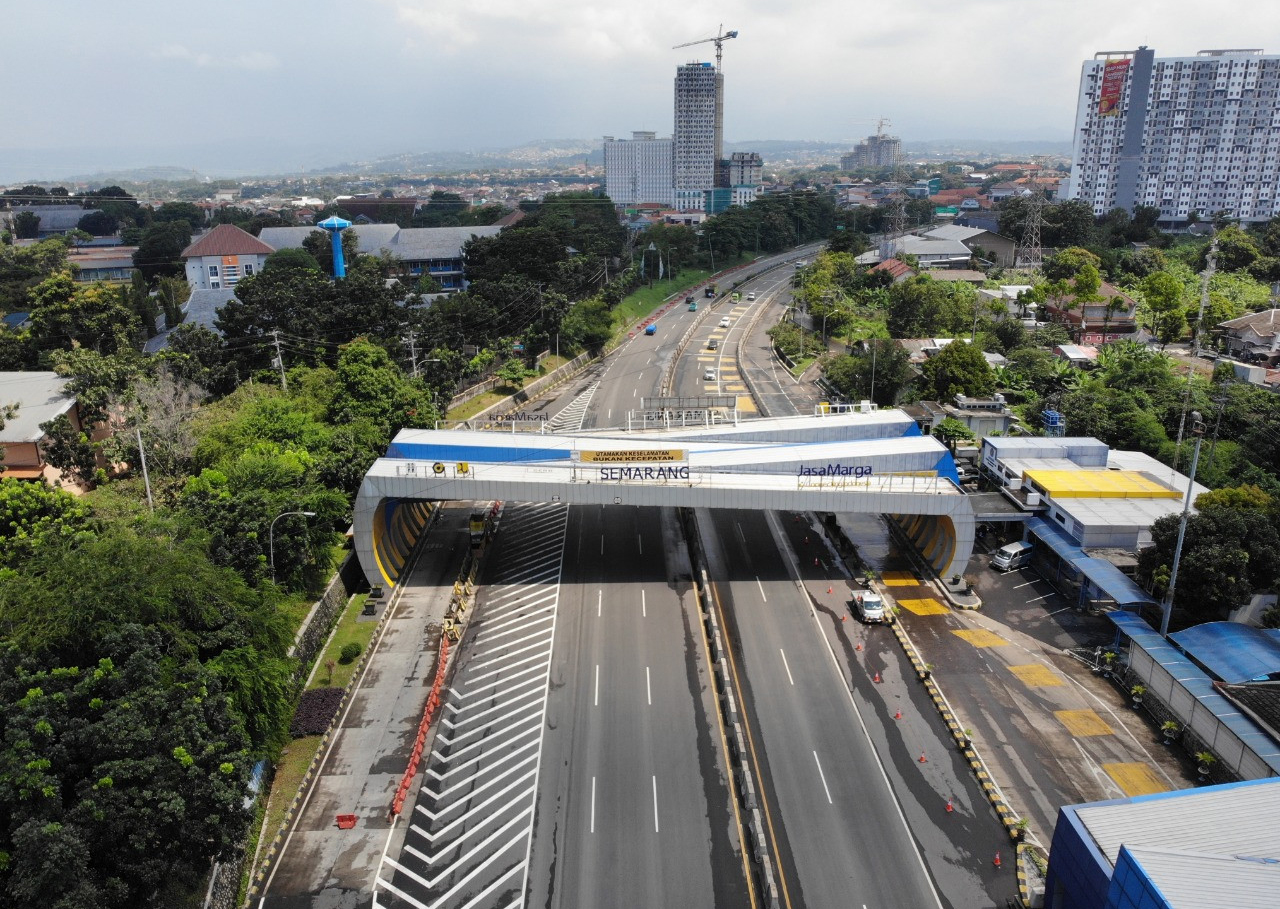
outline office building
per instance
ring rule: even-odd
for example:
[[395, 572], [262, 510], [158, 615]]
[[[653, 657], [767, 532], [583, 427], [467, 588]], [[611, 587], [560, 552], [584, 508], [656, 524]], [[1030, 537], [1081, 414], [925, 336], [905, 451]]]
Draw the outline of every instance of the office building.
[[634, 131], [630, 140], [604, 136], [605, 190], [611, 200], [617, 205], [635, 205], [645, 203], [657, 203], [669, 207], [674, 203], [672, 164], [673, 160], [673, 142], [671, 138], [658, 139], [654, 132]]
[[1135, 51], [1101, 52], [1083, 64], [1079, 90], [1070, 185], [1065, 197], [1086, 201], [1099, 216], [1117, 207], [1132, 213], [1137, 206], [1159, 207], [1162, 221], [1185, 225], [1194, 213], [1206, 220], [1221, 210], [1244, 222], [1265, 222], [1280, 213], [1280, 97], [1280, 56], [1264, 54], [1262, 50], [1205, 50], [1194, 56], [1156, 59], [1154, 50], [1142, 46]]
[[717, 187], [717, 166], [722, 158], [723, 132], [723, 75], [710, 63], [688, 63], [677, 68], [674, 93], [673, 174], [674, 201], [677, 208], [703, 210], [706, 191]]
[[841, 157], [841, 170], [847, 172], [867, 168], [891, 168], [896, 166], [901, 156], [901, 142], [898, 137], [879, 134], [867, 137], [864, 141], [857, 144], [852, 152]]

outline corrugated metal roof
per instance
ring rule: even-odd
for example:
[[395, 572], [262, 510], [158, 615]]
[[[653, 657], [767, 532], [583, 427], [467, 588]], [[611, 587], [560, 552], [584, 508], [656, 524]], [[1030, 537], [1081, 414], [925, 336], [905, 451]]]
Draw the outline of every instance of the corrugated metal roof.
[[1062, 529], [1040, 517], [1033, 517], [1027, 521], [1028, 529], [1066, 562], [1082, 573], [1091, 583], [1122, 607], [1155, 602], [1151, 596], [1117, 568], [1104, 560], [1086, 556], [1077, 542]]
[[1069, 470], [1035, 469], [1026, 471], [1026, 476], [1056, 499], [1070, 497], [1117, 498], [1182, 498], [1182, 494], [1155, 481], [1139, 472], [1107, 469]]
[[1210, 622], [1188, 628], [1169, 636], [1178, 646], [1220, 680], [1232, 684], [1280, 679], [1280, 630], [1255, 628], [1233, 622]]
[[1222, 855], [1264, 855], [1280, 860], [1280, 780], [1264, 780], [1185, 790], [1112, 802], [1074, 807], [1075, 813], [1100, 850], [1114, 867], [1121, 846], [1190, 851]]
[[1268, 862], [1255, 856], [1212, 855], [1184, 850], [1168, 850], [1140, 847], [1127, 849], [1135, 862], [1140, 865], [1170, 905], [1182, 909], [1272, 909], [1277, 905], [1280, 888], [1280, 863], [1276, 862], [1273, 849]]
[[45, 435], [39, 424], [52, 420], [71, 409], [75, 403], [75, 398], [64, 391], [70, 380], [50, 371], [25, 371], [21, 372], [0, 372], [0, 404], [18, 404], [17, 412], [5, 422], [4, 428], [0, 433], [0, 442], [20, 443], [40, 441]]

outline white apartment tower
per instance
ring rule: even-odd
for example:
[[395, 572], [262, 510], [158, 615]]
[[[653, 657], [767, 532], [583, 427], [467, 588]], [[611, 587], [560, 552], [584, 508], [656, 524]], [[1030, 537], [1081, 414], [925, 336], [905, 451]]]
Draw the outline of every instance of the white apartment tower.
[[704, 192], [717, 186], [717, 164], [722, 157], [723, 105], [723, 75], [710, 63], [691, 63], [678, 67], [675, 83], [673, 146], [673, 177], [675, 205], [682, 210], [704, 209]]
[[1075, 129], [1072, 169], [1067, 197], [1089, 202], [1097, 216], [1118, 207], [1131, 212], [1138, 206], [1159, 207], [1162, 221], [1185, 222], [1192, 211], [1207, 219], [1221, 210], [1244, 222], [1265, 222], [1280, 213], [1280, 56], [1264, 54], [1262, 50], [1206, 50], [1194, 56], [1156, 59], [1152, 49], [1141, 47], [1137, 51], [1100, 53], [1083, 64]]
[[632, 140], [616, 139], [609, 136], [604, 137], [605, 191], [615, 204], [630, 205], [645, 203], [657, 203], [667, 206], [673, 205], [673, 139], [657, 139], [653, 131], [633, 131]]

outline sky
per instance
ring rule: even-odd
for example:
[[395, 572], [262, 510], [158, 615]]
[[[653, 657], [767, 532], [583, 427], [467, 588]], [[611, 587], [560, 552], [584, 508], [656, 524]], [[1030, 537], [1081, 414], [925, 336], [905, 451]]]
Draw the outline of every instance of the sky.
[[879, 4], [838, 0], [239, 0], [198, 3], [143, 0], [0, 0], [6, 31], [0, 110], [0, 183], [154, 164], [187, 167], [213, 176], [288, 172], [387, 154], [514, 147], [530, 141], [628, 136], [632, 130], [671, 131], [674, 68], [692, 60], [714, 60], [714, 45], [672, 46], [716, 34], [720, 25], [740, 36], [724, 43], [725, 139], [732, 142], [769, 139], [843, 141], [873, 133], [881, 115], [904, 141], [959, 139], [1069, 140], [1074, 120], [1080, 65], [1098, 51], [1152, 46], [1158, 56], [1186, 56], [1207, 48], [1258, 47], [1280, 54], [1280, 5], [1247, 0], [949, 0], [895, 0]]

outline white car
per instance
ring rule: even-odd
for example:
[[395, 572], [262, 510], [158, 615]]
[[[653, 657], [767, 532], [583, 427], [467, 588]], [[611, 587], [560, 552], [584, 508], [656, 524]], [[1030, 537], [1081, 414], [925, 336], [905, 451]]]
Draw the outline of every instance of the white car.
[[747, 301], [750, 302], [756, 299], [756, 292], [749, 292], [747, 295]]
[[703, 377], [704, 381], [711, 382], [717, 380], [717, 374], [715, 368], [709, 367], [704, 370]]
[[731, 320], [728, 316], [724, 316], [719, 322], [719, 327], [724, 328], [728, 328], [731, 324]]

